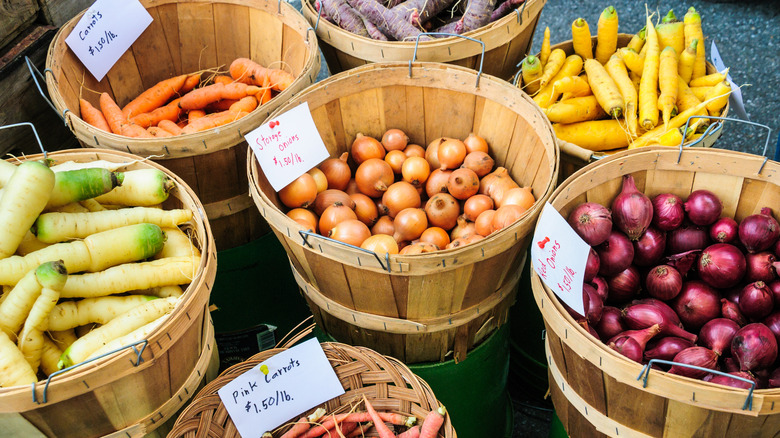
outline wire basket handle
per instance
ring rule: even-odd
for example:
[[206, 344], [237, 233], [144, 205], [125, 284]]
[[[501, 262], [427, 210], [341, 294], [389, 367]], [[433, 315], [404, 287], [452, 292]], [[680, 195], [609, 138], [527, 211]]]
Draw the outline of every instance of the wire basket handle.
[[308, 237], [316, 237], [334, 243], [364, 252], [374, 257], [382, 268], [388, 272], [391, 272], [389, 258], [389, 254], [385, 252], [385, 264], [378, 254], [372, 251], [343, 242], [306, 230], [298, 230], [303, 240], [302, 243], [310, 248], [313, 248], [312, 244], [308, 242]]
[[[701, 141], [706, 137], [721, 129], [723, 124], [721, 121], [733, 121], [759, 127], [767, 130], [767, 136], [762, 154], [764, 159], [757, 173], [760, 174], [769, 158], [766, 154], [771, 136], [771, 128], [766, 125], [740, 119], [725, 117], [715, 116], [693, 115], [688, 118], [684, 127], [683, 133], [687, 133], [691, 119], [701, 118], [714, 119], [720, 121], [710, 124], [701, 137], [688, 146], [692, 146]], [[680, 162], [685, 141], [685, 134], [679, 147], [679, 153], [677, 163]]]
[[482, 49], [475, 87], [478, 88], [480, 79], [483, 69], [483, 64], [485, 52], [485, 43], [473, 38], [461, 35], [443, 32], [423, 32], [417, 35], [412, 58], [409, 62], [409, 77], [412, 77], [412, 64], [416, 59], [419, 42], [420, 37], [424, 35], [429, 36], [450, 36], [457, 37], [469, 40], [481, 44]]
[[45, 150], [35, 127], [32, 123], [28, 122], [22, 122], [18, 123], [0, 126], [0, 130], [5, 129], [24, 126], [29, 126], [32, 130], [39, 147], [42, 152], [45, 160], [47, 157], [47, 151]]
[[43, 98], [63, 122], [67, 127], [67, 120], [65, 115], [71, 110], [67, 108], [60, 114], [57, 110], [53, 103], [44, 92], [39, 82], [38, 78], [45, 83], [45, 78], [44, 74], [47, 72], [53, 74], [52, 70], [47, 68], [42, 74], [32, 62], [29, 57], [25, 56], [25, 61], [27, 65], [34, 83], [40, 94]]

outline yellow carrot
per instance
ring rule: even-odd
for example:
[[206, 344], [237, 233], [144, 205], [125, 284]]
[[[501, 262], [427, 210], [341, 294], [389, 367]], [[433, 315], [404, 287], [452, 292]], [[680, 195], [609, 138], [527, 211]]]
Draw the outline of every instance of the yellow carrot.
[[616, 149], [626, 147], [629, 142], [629, 138], [625, 131], [625, 127], [620, 119], [610, 119], [606, 120], [598, 120], [581, 122], [569, 124], [552, 124], [557, 138], [577, 145], [590, 150], [597, 151]]
[[595, 53], [595, 58], [602, 64], [606, 64], [611, 56], [615, 51], [617, 47], [618, 19], [618, 15], [613, 5], [603, 10], [599, 18], [597, 26], [597, 43]]
[[625, 48], [631, 49], [638, 53], [640, 52], [645, 42], [646, 36], [646, 29], [644, 26], [640, 31], [633, 35], [631, 39]]
[[728, 68], [722, 72], [718, 72], [696, 78], [691, 79], [689, 83], [689, 87], [709, 87], [714, 86], [728, 79], [727, 78]]
[[554, 49], [551, 53], [549, 58], [543, 69], [542, 75], [539, 79], [539, 86], [544, 87], [561, 69], [567, 58], [565, 52], [561, 49]]
[[705, 48], [701, 17], [694, 7], [690, 7], [684, 18], [684, 31], [685, 39], [684, 43], [686, 47], [690, 45], [693, 39], [698, 39], [697, 54], [692, 75], [693, 79], [706, 75], [706, 67]]
[[621, 94], [613, 79], [609, 75], [604, 67], [598, 60], [592, 59], [584, 60], [584, 66], [592, 92], [604, 110], [610, 117], [619, 118], [623, 114], [625, 107], [625, 103]]
[[32, 224], [47, 204], [55, 184], [55, 174], [45, 165], [36, 161], [27, 161], [19, 165], [4, 188], [0, 202], [0, 259], [13, 255]]
[[647, 49], [638, 97], [639, 125], [646, 130], [651, 130], [658, 124], [658, 110], [657, 97], [659, 58], [659, 45], [657, 35], [649, 15], [646, 19], [647, 31], [647, 39], [645, 45]]
[[7, 387], [19, 385], [29, 385], [38, 381], [36, 374], [25, 359], [22, 353], [5, 332], [0, 331], [0, 387]]
[[644, 68], [644, 57], [632, 50], [624, 48], [621, 48], [618, 52], [619, 55], [628, 69], [639, 76], [641, 76]]
[[684, 111], [692, 107], [699, 105], [703, 101], [697, 97], [691, 90], [686, 83], [682, 77], [678, 76], [677, 79], [677, 87], [678, 85], [676, 105], [679, 111]]
[[678, 86], [677, 81], [677, 56], [673, 47], [669, 46], [662, 50], [660, 57], [659, 66], [659, 84], [660, 94], [658, 98], [658, 109], [661, 110], [664, 124], [666, 127], [670, 119], [672, 111], [676, 103]]
[[571, 98], [561, 102], [555, 103], [543, 110], [550, 121], [554, 123], [562, 123], [567, 124], [598, 119], [607, 116], [598, 102], [595, 96], [592, 95], [588, 96]]
[[675, 117], [670, 120], [666, 129], [664, 126], [658, 126], [651, 130], [649, 130], [643, 134], [631, 143], [628, 148], [631, 149], [642, 147], [657, 141], [660, 136], [664, 134], [670, 129], [675, 129], [684, 126], [689, 117], [696, 115], [705, 108], [708, 101], [705, 101], [700, 104], [679, 113]]
[[564, 94], [569, 93], [568, 98], [575, 97], [580, 97], [590, 95], [592, 94], [587, 78], [582, 76], [569, 76], [556, 80], [553, 84], [556, 93]]
[[539, 56], [541, 64], [542, 69], [546, 65], [548, 60], [551, 53], [550, 40], [550, 32], [549, 27], [546, 27], [544, 33], [543, 39]]
[[707, 100], [706, 108], [711, 116], [720, 116], [721, 110], [725, 107], [729, 100], [729, 96], [732, 91], [730, 84], [724, 81], [713, 86], [707, 96], [706, 102]]
[[700, 87], [689, 87], [690, 91], [700, 100], [703, 101], [707, 99], [707, 96], [713, 87], [711, 86], [702, 86]]
[[593, 57], [591, 33], [587, 22], [582, 18], [578, 18], [572, 22], [572, 34], [573, 46], [575, 53], [583, 59], [592, 59]]
[[667, 47], [671, 47], [674, 49], [676, 54], [680, 54], [685, 48], [684, 27], [684, 23], [678, 20], [673, 11], [671, 9], [666, 16], [662, 18], [662, 22], [655, 28], [658, 36], [659, 46], [659, 50], [663, 51]]
[[577, 75], [582, 69], [583, 61], [577, 54], [568, 56], [556, 75], [552, 77], [548, 84], [541, 89], [533, 98], [536, 103], [542, 107], [546, 107], [553, 103], [552, 98], [554, 94], [554, 83], [560, 79], [569, 76]]
[[523, 88], [525, 92], [531, 95], [535, 94], [540, 88], [540, 80], [542, 76], [542, 64], [539, 58], [532, 55], [530, 55], [524, 59], [521, 66]]
[[625, 104], [624, 115], [628, 131], [631, 136], [636, 136], [638, 124], [637, 119], [637, 91], [629, 76], [625, 65], [618, 55], [613, 55], [605, 65], [605, 69], [617, 86], [623, 98]]

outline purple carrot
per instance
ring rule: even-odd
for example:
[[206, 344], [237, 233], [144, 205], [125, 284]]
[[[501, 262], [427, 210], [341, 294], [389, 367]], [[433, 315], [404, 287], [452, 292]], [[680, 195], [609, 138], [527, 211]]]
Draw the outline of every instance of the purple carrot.
[[[386, 8], [374, 0], [348, 0], [349, 4], [366, 17], [370, 21], [376, 25], [385, 35], [391, 36], [397, 40], [402, 41], [408, 39], [412, 39], [420, 35], [421, 31], [405, 21], [401, 15], [394, 11]], [[419, 38], [422, 41], [430, 40], [429, 37], [424, 35]]]
[[320, 15], [321, 19], [325, 20], [332, 23], [335, 23], [333, 19], [327, 15], [327, 14], [324, 9], [320, 10], [322, 7], [321, 2], [320, 0], [316, 0], [314, 4], [315, 8], [315, 9]]
[[463, 31], [466, 32], [477, 29], [489, 23], [491, 15], [496, 5], [496, 0], [469, 0], [467, 8], [463, 15]]
[[436, 29], [435, 32], [455, 34], [458, 35], [463, 32], [463, 23], [462, 19], [457, 19], [446, 24]]
[[361, 36], [370, 37], [368, 32], [360, 17], [350, 6], [346, 0], [320, 0], [324, 9], [323, 12], [335, 22], [340, 27], [350, 32]]
[[490, 22], [495, 21], [505, 16], [515, 9], [525, 1], [523, 0], [506, 0], [498, 5], [491, 14], [490, 18]]
[[392, 9], [400, 14], [412, 25], [419, 26], [431, 19], [452, 4], [452, 0], [407, 0], [399, 4]]
[[387, 37], [378, 27], [359, 12], [355, 11], [357, 13], [358, 13], [366, 28], [371, 38], [375, 40], [382, 41], [388, 41]]
[[396, 6], [404, 2], [404, 0], [389, 0], [382, 2], [385, 7], [389, 9], [391, 9]]

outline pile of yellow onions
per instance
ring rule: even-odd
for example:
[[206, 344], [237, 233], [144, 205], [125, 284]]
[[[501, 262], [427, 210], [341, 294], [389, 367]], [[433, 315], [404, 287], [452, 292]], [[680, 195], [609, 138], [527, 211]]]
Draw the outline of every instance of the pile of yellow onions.
[[514, 223], [534, 204], [535, 200], [530, 187], [522, 187], [513, 180], [505, 168], [495, 166], [487, 141], [473, 133], [463, 140], [446, 137], [437, 138], [425, 147], [409, 143], [410, 139], [402, 130], [394, 128], [386, 131], [380, 140], [358, 133], [348, 152], [329, 158], [279, 191], [279, 200], [289, 209], [288, 216], [306, 229], [343, 242], [382, 254], [418, 254], [461, 247], [478, 241]]

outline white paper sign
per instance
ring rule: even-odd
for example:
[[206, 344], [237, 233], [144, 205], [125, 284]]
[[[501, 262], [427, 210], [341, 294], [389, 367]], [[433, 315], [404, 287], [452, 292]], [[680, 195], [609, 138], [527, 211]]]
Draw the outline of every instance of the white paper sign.
[[[740, 118], [749, 121], [749, 118], [744, 107], [742, 95], [740, 87], [735, 84], [730, 75], [727, 72], [727, 78], [732, 90], [730, 97], [729, 95], [730, 106]], [[711, 46], [711, 56], [712, 62], [718, 71], [724, 71], [726, 67], [720, 55], [714, 40], [713, 39]]]
[[96, 79], [100, 81], [116, 62], [152, 22], [152, 17], [141, 4], [138, 0], [97, 0], [83, 15], [66, 39], [66, 43]]
[[583, 289], [583, 278], [590, 247], [572, 228], [556, 209], [547, 202], [544, 207], [538, 220], [531, 246], [531, 252], [533, 267], [544, 283], [565, 303], [580, 314], [584, 316]]
[[311, 116], [307, 101], [246, 134], [245, 139], [253, 150], [264, 173], [274, 190], [279, 191], [298, 177], [329, 157], [328, 151], [322, 140]]
[[242, 438], [259, 437], [266, 431], [270, 431], [310, 409], [345, 392], [317, 339], [311, 339], [274, 356], [239, 376], [219, 390], [218, 394]]

